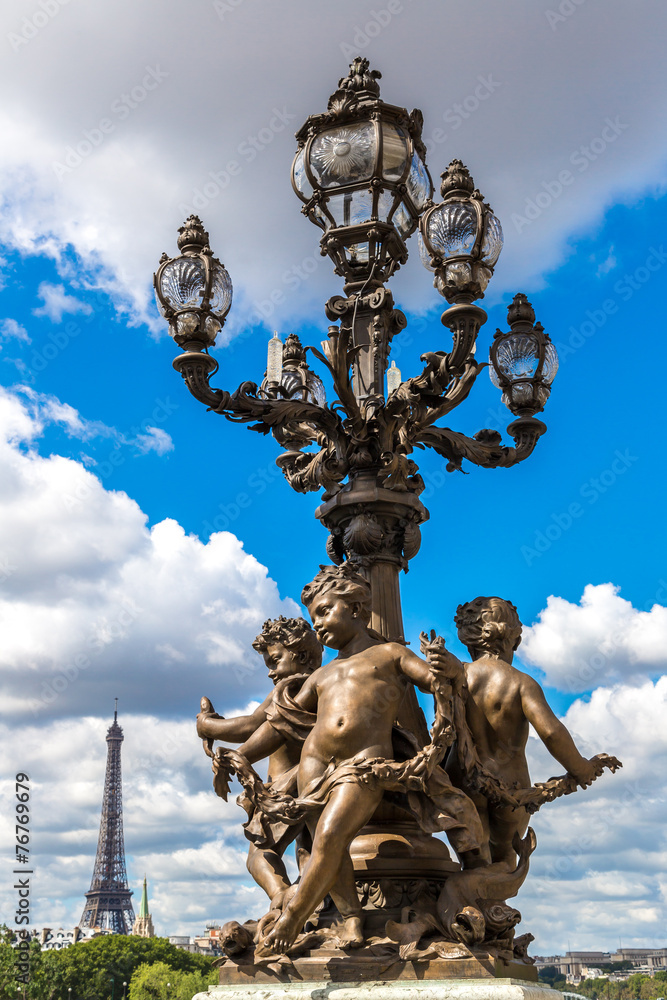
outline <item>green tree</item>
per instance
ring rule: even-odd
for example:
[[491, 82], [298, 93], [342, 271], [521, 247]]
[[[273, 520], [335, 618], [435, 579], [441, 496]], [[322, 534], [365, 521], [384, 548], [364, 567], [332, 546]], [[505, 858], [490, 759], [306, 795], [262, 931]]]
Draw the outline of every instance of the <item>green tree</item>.
[[[216, 980], [216, 973], [211, 973], [212, 959], [186, 952], [172, 945], [164, 938], [144, 938], [120, 935], [104, 935], [58, 951], [50, 950], [42, 951], [38, 942], [30, 942], [30, 982], [26, 990], [26, 1000], [112, 1000], [123, 1000], [123, 981], [130, 983], [134, 972], [140, 965], [162, 962], [175, 972], [203, 977], [208, 983]], [[9, 943], [0, 942], [0, 1000], [17, 1000], [19, 983], [17, 966], [18, 954]]]
[[211, 981], [211, 973], [187, 972], [175, 970], [164, 962], [156, 962], [152, 964], [144, 963], [135, 970], [130, 984], [128, 996], [129, 1000], [190, 1000], [197, 993], [206, 991]]

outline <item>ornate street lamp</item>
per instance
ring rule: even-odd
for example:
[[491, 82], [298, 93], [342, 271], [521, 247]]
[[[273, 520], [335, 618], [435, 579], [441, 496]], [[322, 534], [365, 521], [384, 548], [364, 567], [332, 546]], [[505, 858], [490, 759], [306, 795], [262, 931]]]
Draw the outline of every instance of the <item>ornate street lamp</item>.
[[379, 71], [369, 71], [367, 59], [356, 58], [331, 99], [326, 113], [310, 116], [296, 135], [299, 148], [292, 167], [292, 182], [296, 193], [304, 202], [303, 213], [326, 232], [321, 241], [322, 253], [331, 256], [337, 273], [344, 277], [349, 285], [374, 279], [380, 284], [408, 259], [405, 241], [416, 228], [420, 216], [432, 194], [433, 186], [425, 161], [425, 148], [421, 139], [422, 115], [417, 109], [408, 114], [406, 110], [383, 102], [379, 96]]
[[198, 351], [212, 347], [230, 309], [232, 300], [232, 283], [224, 266], [212, 256], [208, 235], [197, 216], [191, 216], [180, 229], [177, 244], [183, 255], [172, 259], [163, 253], [158, 270], [154, 276], [154, 285], [158, 309], [169, 322], [170, 333], [181, 349]]
[[[310, 116], [297, 135], [298, 147], [292, 170], [293, 185], [308, 218], [324, 230], [320, 246], [344, 280], [344, 294], [332, 297], [324, 307], [331, 324], [321, 348], [303, 347], [295, 334], [270, 339], [266, 374], [260, 386], [246, 381], [234, 393], [210, 387], [209, 381], [218, 364], [208, 354], [230, 308], [232, 291], [228, 273], [212, 255], [201, 220], [191, 217], [179, 231], [179, 258], [162, 257], [155, 279], [157, 302], [183, 352], [173, 361], [193, 395], [216, 413], [274, 436], [285, 452], [276, 460], [290, 485], [298, 492], [323, 490], [323, 502], [315, 513], [330, 533], [326, 551], [334, 562], [350, 561], [369, 579], [373, 592], [372, 627], [389, 639], [403, 640], [398, 575], [420, 548], [420, 526], [429, 516], [419, 497], [425, 486], [411, 455], [416, 448], [430, 447], [447, 458], [450, 471], [460, 469], [464, 460], [486, 468], [514, 465], [529, 456], [546, 426], [533, 415], [543, 409], [557, 368], [556, 352], [523, 295], [517, 295], [508, 312], [510, 333], [496, 335], [491, 351], [491, 376], [516, 418], [508, 429], [516, 446], [503, 446], [499, 432], [485, 429], [470, 437], [436, 423], [466, 398], [484, 365], [474, 358], [478, 332], [487, 315], [473, 300], [482, 297], [502, 247], [502, 229], [461, 161], [454, 160], [442, 176], [442, 203], [435, 205], [421, 137], [422, 115], [381, 101], [378, 78], [365, 59], [357, 58], [331, 98], [326, 113]], [[419, 223], [424, 263], [435, 272], [435, 285], [450, 304], [441, 321], [453, 334], [452, 350], [425, 353], [423, 372], [405, 380], [390, 358], [391, 340], [407, 325], [384, 282], [407, 257], [406, 241]], [[327, 404], [321, 380], [307, 365], [307, 350], [330, 371], [336, 398]], [[425, 726], [416, 722], [416, 700], [411, 727], [426, 739]]]
[[508, 320], [511, 332], [504, 334], [497, 329], [490, 351], [490, 376], [493, 383], [503, 390], [502, 400], [512, 413], [521, 417], [529, 417], [542, 410], [550, 394], [551, 385], [558, 369], [558, 356], [555, 348], [540, 323], [534, 324], [535, 314], [525, 295], [518, 293], [508, 311]]

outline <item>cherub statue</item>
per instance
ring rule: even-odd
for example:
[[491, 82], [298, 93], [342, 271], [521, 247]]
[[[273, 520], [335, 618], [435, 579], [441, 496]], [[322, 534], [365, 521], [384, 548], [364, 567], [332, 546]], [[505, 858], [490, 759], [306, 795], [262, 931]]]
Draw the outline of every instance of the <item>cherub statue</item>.
[[[615, 759], [601, 753], [589, 760], [581, 755], [568, 731], [551, 710], [538, 682], [512, 665], [513, 655], [521, 641], [522, 626], [515, 607], [509, 602], [496, 597], [479, 597], [458, 607], [455, 620], [460, 640], [468, 649], [472, 662], [463, 665], [467, 690], [465, 717], [468, 732], [459, 732], [456, 747], [447, 760], [446, 768], [454, 783], [473, 798], [485, 830], [493, 862], [506, 862], [512, 867], [516, 864], [515, 837], [525, 835], [529, 815], [544, 801], [589, 785], [608, 767], [613, 771], [621, 764]], [[525, 752], [530, 724], [551, 754], [568, 772], [566, 776], [532, 788]], [[498, 788], [509, 790], [504, 799], [470, 780], [472, 771], [478, 764], [490, 779], [497, 779]], [[471, 756], [476, 759], [471, 771]]]
[[[249, 739], [271, 716], [276, 726], [280, 726], [280, 709], [275, 706], [288, 704], [300, 691], [305, 681], [321, 664], [322, 647], [310, 625], [302, 618], [281, 618], [265, 621], [262, 631], [253, 642], [253, 648], [262, 655], [275, 687], [251, 715], [225, 719], [215, 713], [209, 698], [202, 698], [201, 711], [197, 718], [197, 731], [204, 741], [206, 752], [212, 757], [212, 741], [239, 742]], [[267, 825], [272, 822], [258, 810], [249, 809], [250, 817], [244, 828], [250, 844], [247, 862], [248, 871], [269, 897], [272, 909], [279, 909], [285, 894], [291, 884], [282, 859], [284, 852], [295, 839], [306, 852], [310, 845], [304, 822], [291, 825], [277, 823], [271, 832], [270, 845], [266, 844]], [[303, 741], [309, 729], [299, 735], [292, 725], [283, 742], [270, 756], [268, 770], [272, 786], [280, 792], [297, 794], [296, 775]], [[301, 843], [305, 833], [308, 843]]]
[[[264, 952], [285, 953], [293, 944], [314, 909], [329, 892], [342, 916], [338, 939], [344, 948], [363, 944], [362, 914], [348, 845], [373, 816], [385, 789], [420, 790], [432, 796], [432, 829], [445, 830], [465, 869], [487, 862], [482, 827], [473, 804], [466, 794], [454, 787], [438, 764], [446, 751], [446, 742], [426, 748], [405, 764], [393, 760], [392, 731], [407, 685], [413, 681], [425, 693], [448, 688], [448, 672], [460, 674], [461, 663], [441, 646], [434, 667], [398, 642], [386, 642], [368, 628], [371, 612], [371, 591], [368, 582], [346, 565], [324, 567], [301, 594], [320, 642], [338, 651], [336, 658], [310, 675], [293, 701], [293, 709], [302, 713], [296, 724], [303, 725], [309, 712], [312, 726], [302, 748], [298, 776], [298, 799], [287, 802], [289, 820], [304, 814], [313, 838], [312, 851], [293, 895], [260, 943]], [[275, 717], [267, 720], [237, 752], [218, 750], [219, 767], [236, 771], [252, 795], [261, 796], [267, 810], [281, 805], [248, 770], [247, 765], [276, 752], [284, 744], [288, 712], [284, 712], [277, 727]]]

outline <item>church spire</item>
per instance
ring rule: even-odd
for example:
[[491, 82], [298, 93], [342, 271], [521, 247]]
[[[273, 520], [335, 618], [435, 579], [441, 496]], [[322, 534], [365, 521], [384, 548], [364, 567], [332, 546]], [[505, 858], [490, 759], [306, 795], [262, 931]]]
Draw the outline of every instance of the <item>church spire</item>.
[[147, 884], [146, 876], [144, 876], [141, 900], [138, 915], [132, 927], [132, 934], [144, 937], [154, 937], [155, 933], [151, 916], [148, 905]]
[[139, 911], [138, 916], [141, 918], [146, 918], [149, 914], [148, 906], [147, 887], [147, 881], [146, 876], [144, 876], [142, 893]]

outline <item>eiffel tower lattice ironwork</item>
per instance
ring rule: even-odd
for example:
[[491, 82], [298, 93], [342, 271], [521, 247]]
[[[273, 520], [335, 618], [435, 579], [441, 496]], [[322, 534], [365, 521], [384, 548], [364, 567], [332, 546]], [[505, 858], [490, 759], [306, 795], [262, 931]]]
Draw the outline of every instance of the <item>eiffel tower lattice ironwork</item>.
[[122, 807], [121, 745], [123, 741], [123, 731], [117, 721], [117, 698], [113, 723], [109, 728], [106, 738], [108, 749], [104, 792], [99, 836], [94, 869], [90, 889], [86, 894], [86, 902], [80, 923], [81, 927], [98, 927], [117, 934], [130, 934], [134, 920], [134, 914], [131, 899], [132, 891], [128, 888], [124, 847]]

